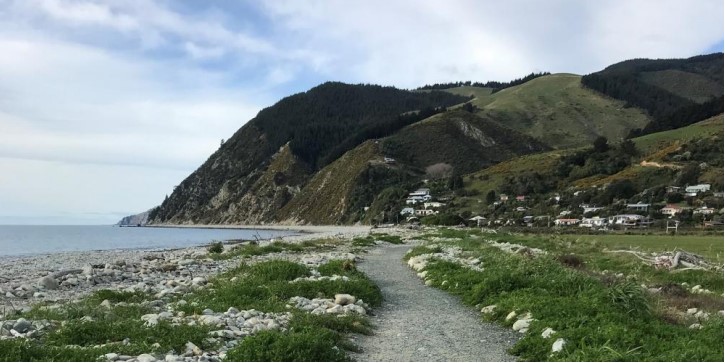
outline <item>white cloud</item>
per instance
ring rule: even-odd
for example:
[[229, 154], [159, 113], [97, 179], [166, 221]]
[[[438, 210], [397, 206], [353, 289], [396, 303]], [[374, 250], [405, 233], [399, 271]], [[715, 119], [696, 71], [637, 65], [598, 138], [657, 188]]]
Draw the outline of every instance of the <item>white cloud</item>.
[[475, 1], [444, 2], [427, 0], [419, 1], [322, 1], [302, 2], [292, 0], [265, 2], [265, 11], [282, 26], [286, 28], [296, 44], [319, 53], [333, 54], [339, 59], [328, 72], [352, 81], [377, 82], [413, 88], [424, 83], [457, 80], [506, 80], [536, 71], [588, 73], [625, 59], [637, 57], [685, 57], [697, 54], [722, 38], [723, 20], [723, 3], [716, 0], [694, 2], [688, 1], [621, 0], [589, 2], [573, 1], [509, 1], [505, 2]]
[[[278, 0], [258, 4], [225, 2], [199, 3], [144, 0], [0, 0], [0, 51], [7, 56], [0, 57], [0, 201], [4, 215], [65, 215], [69, 213], [111, 213], [118, 210], [140, 211], [154, 205], [182, 179], [263, 106], [327, 80], [415, 87], [428, 83], [462, 80], [508, 80], [535, 71], [588, 73], [625, 59], [637, 57], [684, 57], [694, 55], [723, 39], [723, 2], [715, 0], [692, 1], [618, 0], [599, 2], [567, 0], [545, 1], [408, 1]], [[55, 187], [40, 190], [49, 179]], [[41, 214], [45, 205], [54, 213]], [[140, 187], [144, 192], [127, 197]], [[135, 187], [127, 189], [129, 179]]]

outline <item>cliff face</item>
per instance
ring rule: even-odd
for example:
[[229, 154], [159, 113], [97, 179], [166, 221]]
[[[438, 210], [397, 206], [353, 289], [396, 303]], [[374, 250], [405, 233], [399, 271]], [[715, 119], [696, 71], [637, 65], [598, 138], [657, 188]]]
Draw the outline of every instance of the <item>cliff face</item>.
[[152, 211], [150, 210], [138, 214], [127, 216], [121, 219], [116, 225], [119, 226], [142, 226], [148, 224], [149, 213]]

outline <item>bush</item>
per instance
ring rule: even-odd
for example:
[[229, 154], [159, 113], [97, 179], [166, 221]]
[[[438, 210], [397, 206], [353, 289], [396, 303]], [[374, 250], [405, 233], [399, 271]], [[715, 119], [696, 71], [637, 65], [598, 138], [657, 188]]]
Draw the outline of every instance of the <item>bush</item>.
[[209, 245], [207, 249], [208, 252], [214, 254], [219, 254], [223, 252], [224, 250], [223, 244], [220, 240]]
[[285, 333], [264, 331], [252, 336], [246, 337], [237, 348], [230, 350], [227, 355], [227, 360], [240, 362], [247, 361], [309, 361], [313, 362], [334, 361], [347, 361], [347, 355], [334, 344], [335, 338], [333, 331], [321, 328], [308, 327], [300, 331], [290, 331]]

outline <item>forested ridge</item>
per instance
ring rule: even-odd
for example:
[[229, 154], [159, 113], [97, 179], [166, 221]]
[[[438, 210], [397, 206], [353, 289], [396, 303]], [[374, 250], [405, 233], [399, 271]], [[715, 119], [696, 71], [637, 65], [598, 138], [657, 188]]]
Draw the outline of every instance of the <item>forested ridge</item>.
[[251, 123], [265, 133], [271, 148], [275, 150], [289, 141], [291, 148], [295, 154], [315, 169], [319, 169], [333, 161], [343, 153], [367, 139], [385, 136], [421, 118], [415, 115], [401, 116], [412, 111], [420, 111], [420, 116], [432, 115], [436, 109], [441, 110], [453, 105], [467, 101], [470, 98], [443, 92], [412, 92], [389, 87], [373, 85], [351, 85], [338, 82], [327, 82], [308, 91], [284, 98], [273, 106], [262, 110]]
[[418, 90], [437, 90], [448, 89], [456, 87], [467, 86], [487, 88], [491, 88], [493, 93], [497, 92], [503, 89], [522, 84], [539, 77], [552, 74], [548, 72], [539, 72], [537, 73], [532, 73], [521, 78], [518, 78], [508, 82], [490, 81], [484, 83], [480, 82], [464, 81], [444, 83], [437, 83], [430, 85], [426, 84], [426, 85], [418, 88]]
[[674, 70], [704, 77], [723, 88], [723, 52], [683, 59], [635, 59], [622, 62], [612, 65], [599, 72], [593, 73], [582, 77], [582, 85], [602, 93], [610, 97], [626, 101], [628, 106], [644, 109], [654, 120], [641, 130], [634, 130], [629, 136], [635, 136], [682, 127], [723, 112], [723, 100], [722, 93], [709, 95], [709, 101], [700, 103], [676, 94], [643, 79], [643, 74], [650, 72], [656, 72]]

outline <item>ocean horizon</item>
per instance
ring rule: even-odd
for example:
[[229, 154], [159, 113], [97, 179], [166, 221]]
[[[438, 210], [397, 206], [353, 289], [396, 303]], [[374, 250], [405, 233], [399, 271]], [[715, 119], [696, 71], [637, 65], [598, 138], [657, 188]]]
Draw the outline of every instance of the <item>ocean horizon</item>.
[[133, 250], [183, 248], [207, 244], [217, 241], [242, 240], [267, 239], [299, 234], [295, 231], [201, 227], [186, 227], [182, 228], [164, 227], [122, 227], [110, 225], [0, 225], [0, 257], [27, 256], [56, 253], [104, 250]]

